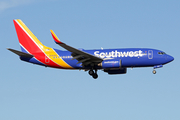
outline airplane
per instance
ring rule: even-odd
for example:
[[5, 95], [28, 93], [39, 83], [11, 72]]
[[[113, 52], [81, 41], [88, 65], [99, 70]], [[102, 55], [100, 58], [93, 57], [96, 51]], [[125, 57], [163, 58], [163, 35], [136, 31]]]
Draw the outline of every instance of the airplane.
[[50, 31], [52, 36], [56, 44], [67, 50], [65, 51], [56, 49], [48, 47], [42, 44], [38, 39], [28, 28], [20, 19], [17, 19], [13, 20], [14, 24], [17, 34], [21, 49], [21, 51], [15, 50], [10, 48], [6, 48], [20, 57], [21, 60], [27, 62], [47, 67], [57, 68], [61, 69], [80, 70], [88, 71], [89, 75], [93, 77], [94, 79], [98, 78], [97, 70], [102, 70], [107, 73], [111, 75], [118, 74], [126, 74], [127, 72], [127, 68], [146, 67], [153, 67], [153, 74], [157, 74], [155, 69], [160, 68], [164, 65], [174, 60], [175, 59], [171, 56], [160, 50], [155, 49], [143, 48], [134, 48], [112, 49], [99, 49], [91, 50], [77, 49], [62, 42], [51, 29]]

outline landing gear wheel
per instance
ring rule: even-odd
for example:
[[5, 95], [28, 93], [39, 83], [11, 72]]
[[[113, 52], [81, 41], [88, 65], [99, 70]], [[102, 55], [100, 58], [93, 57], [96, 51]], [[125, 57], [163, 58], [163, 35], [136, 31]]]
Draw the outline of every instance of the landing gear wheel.
[[96, 73], [95, 73], [91, 76], [95, 79], [99, 78], [98, 77], [98, 74]]
[[89, 75], [91, 75], [91, 77], [94, 73], [94, 71], [93, 70], [89, 70]]
[[153, 74], [156, 74], [156, 70], [153, 70]]
[[93, 77], [95, 79], [97, 79], [98, 78], [97, 69], [90, 69], [88, 73], [89, 73], [89, 75]]

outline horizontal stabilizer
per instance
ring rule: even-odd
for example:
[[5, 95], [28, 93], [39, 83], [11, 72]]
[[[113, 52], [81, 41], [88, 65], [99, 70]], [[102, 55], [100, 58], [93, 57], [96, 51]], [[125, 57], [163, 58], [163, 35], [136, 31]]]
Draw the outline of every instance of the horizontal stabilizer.
[[32, 58], [33, 56], [33, 55], [19, 51], [9, 48], [7, 48], [7, 49], [16, 54], [20, 56], [21, 57], [25, 57]]

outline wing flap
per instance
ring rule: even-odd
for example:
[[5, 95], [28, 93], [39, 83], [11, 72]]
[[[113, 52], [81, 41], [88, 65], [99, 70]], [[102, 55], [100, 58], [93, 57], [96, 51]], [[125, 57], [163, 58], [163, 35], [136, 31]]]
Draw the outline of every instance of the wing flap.
[[90, 58], [84, 58], [86, 59], [78, 60], [80, 61], [76, 64], [83, 63], [86, 61], [90, 60]]
[[83, 55], [77, 55], [73, 56], [72, 54], [73, 58], [70, 60], [78, 59], [83, 57]]

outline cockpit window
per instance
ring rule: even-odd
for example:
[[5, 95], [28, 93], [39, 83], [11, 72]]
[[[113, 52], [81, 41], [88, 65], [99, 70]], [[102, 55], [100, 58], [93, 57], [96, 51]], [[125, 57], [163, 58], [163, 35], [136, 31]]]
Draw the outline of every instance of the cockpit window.
[[166, 54], [165, 52], [159, 52], [157, 53], [161, 55]]

